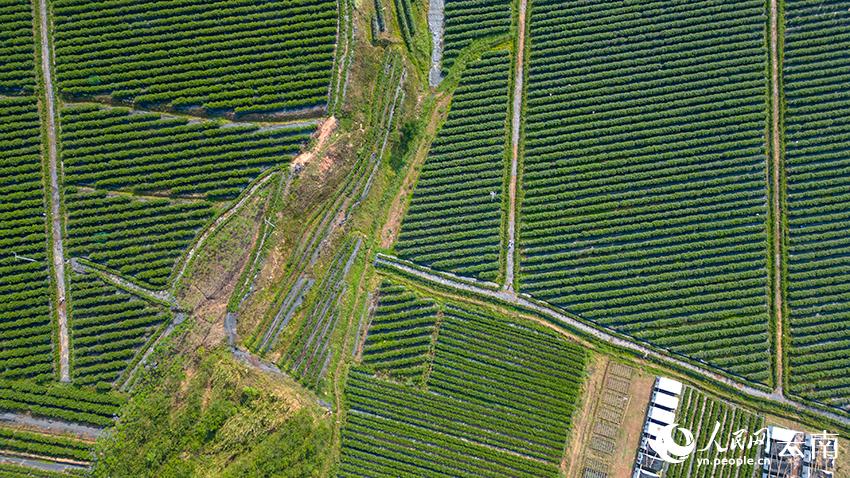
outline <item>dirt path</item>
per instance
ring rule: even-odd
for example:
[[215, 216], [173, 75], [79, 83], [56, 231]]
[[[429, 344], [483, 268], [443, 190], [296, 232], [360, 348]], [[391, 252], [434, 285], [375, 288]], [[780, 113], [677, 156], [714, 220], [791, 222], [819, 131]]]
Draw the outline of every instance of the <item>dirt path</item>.
[[142, 298], [146, 298], [154, 302], [166, 302], [171, 304], [175, 304], [175, 298], [167, 291], [156, 291], [147, 289], [133, 283], [116, 274], [107, 272], [80, 262], [80, 259], [72, 258], [70, 261], [72, 268], [76, 273], [86, 274], [90, 273], [98, 276], [103, 280], [121, 288], [125, 289]]
[[633, 341], [613, 335], [604, 329], [595, 327], [558, 311], [539, 300], [532, 301], [509, 290], [494, 290], [482, 287], [475, 284], [456, 281], [406, 265], [393, 257], [380, 254], [375, 259], [375, 265], [381, 264], [404, 275], [470, 296], [485, 297], [516, 306], [563, 324], [567, 327], [617, 347], [631, 351], [646, 358], [652, 357], [658, 362], [669, 364], [679, 369], [686, 370], [705, 379], [720, 383], [754, 399], [769, 401], [813, 414], [850, 426], [850, 418], [791, 400], [779, 394], [768, 392], [741, 383], [723, 375], [693, 364]]
[[53, 267], [56, 287], [56, 305], [59, 339], [59, 352], [60, 360], [59, 367], [60, 381], [70, 383], [69, 340], [67, 320], [65, 279], [61, 198], [59, 180], [58, 152], [56, 138], [56, 111], [51, 68], [52, 59], [48, 26], [47, 0], [39, 0], [39, 6], [41, 45], [41, 61], [42, 75], [44, 79], [46, 128], [47, 138], [48, 168], [50, 176], [50, 195]]
[[608, 356], [600, 354], [596, 354], [593, 361], [588, 368], [583, 391], [581, 395], [581, 406], [576, 411], [570, 422], [576, 424], [569, 437], [565, 452], [560, 463], [560, 468], [564, 475], [570, 478], [580, 478], [580, 465], [582, 461], [582, 456], [585, 446], [591, 435], [594, 422], [596, 404], [599, 400], [607, 367], [610, 360]]
[[775, 345], [776, 343], [775, 358], [777, 382], [774, 392], [780, 396], [784, 396], [783, 385], [784, 380], [783, 361], [783, 320], [782, 273], [782, 221], [781, 198], [781, 161], [779, 121], [780, 111], [779, 78], [778, 29], [778, 0], [770, 0], [770, 35], [772, 123], [771, 128], [772, 156], [772, 183], [773, 237], [774, 267], [773, 290], [776, 330]]
[[[406, 208], [407, 200], [415, 185], [423, 164], [427, 157], [431, 141], [426, 141], [420, 144], [413, 157], [413, 161], [406, 174], [402, 186], [393, 201], [389, 211], [388, 218], [381, 231], [381, 247], [387, 249], [393, 245], [400, 229]], [[436, 134], [443, 112], [447, 109], [451, 96], [445, 95], [436, 100], [429, 119], [422, 137], [431, 138]]]
[[521, 0], [519, 5], [518, 20], [518, 33], [512, 111], [511, 143], [512, 147], [511, 166], [511, 175], [509, 181], [508, 191], [509, 199], [507, 233], [508, 240], [506, 256], [505, 290], [513, 290], [514, 284], [516, 223], [516, 202], [517, 192], [521, 111], [524, 76], [524, 58], [527, 0]]

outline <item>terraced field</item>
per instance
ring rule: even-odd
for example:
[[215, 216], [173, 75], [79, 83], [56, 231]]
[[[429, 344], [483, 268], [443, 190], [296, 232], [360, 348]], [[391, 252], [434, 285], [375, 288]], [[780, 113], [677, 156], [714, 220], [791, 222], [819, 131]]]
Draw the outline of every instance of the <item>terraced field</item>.
[[53, 2], [56, 68], [60, 94], [72, 98], [107, 98], [111, 101], [156, 108], [188, 108], [212, 114], [274, 113], [323, 106], [327, 102], [337, 22], [336, 2], [330, 0], [256, 1], [226, 1], [182, 0], [169, 2], [167, 8], [153, 0], [130, 2], [111, 0], [94, 3], [82, 0], [57, 0]]
[[511, 24], [511, 3], [501, 0], [459, 0], [445, 2], [444, 14], [443, 53], [442, 65], [444, 71], [448, 71], [454, 64], [459, 54], [474, 41], [496, 36], [509, 34]]
[[171, 319], [170, 314], [164, 307], [146, 302], [106, 283], [91, 274], [74, 274], [71, 281], [71, 296], [74, 308], [71, 329], [74, 356], [72, 368], [74, 382], [80, 384], [112, 384], [127, 367], [132, 364], [138, 353], [161, 326]]
[[419, 179], [396, 246], [399, 255], [421, 264], [467, 276], [495, 281], [499, 273], [500, 243], [507, 135], [508, 88], [511, 57], [507, 51], [488, 52], [480, 59], [470, 64], [454, 94], [449, 115], [432, 145]]
[[764, 1], [699, 1], [579, 2], [567, 0], [547, 0], [533, 5], [530, 21], [530, 43], [519, 241], [520, 290], [598, 323], [707, 363], [752, 382], [769, 382], [765, 142], [767, 97], [765, 24], [766, 12]]
[[401, 381], [418, 383], [424, 380], [432, 348], [433, 337], [436, 331], [438, 307], [432, 300], [418, 297], [403, 287], [384, 280], [380, 286], [377, 306], [368, 329], [368, 333], [363, 348], [362, 363]]
[[[538, 477], [558, 475], [558, 465], [571, 424], [570, 420], [584, 375], [585, 355], [581, 348], [568, 342], [550, 330], [471, 312], [454, 306], [446, 306], [439, 330], [431, 372], [424, 386], [403, 385], [379, 376], [366, 364], [353, 370], [348, 379], [346, 393], [349, 410], [343, 434], [340, 476], [489, 476]], [[401, 304], [411, 295], [402, 287], [385, 284], [382, 288], [382, 302], [398, 297]], [[418, 323], [405, 325], [401, 322], [397, 330], [418, 330]], [[387, 322], [373, 321], [380, 329]]]
[[[177, 260], [199, 231], [217, 213], [211, 201], [233, 199], [253, 180], [269, 168], [284, 164], [299, 151], [315, 128], [312, 124], [264, 128], [251, 124], [223, 124], [213, 121], [190, 121], [185, 118], [165, 116], [158, 113], [137, 113], [125, 108], [112, 108], [86, 104], [66, 107], [62, 112], [62, 158], [69, 187], [65, 194], [68, 213], [68, 249], [73, 256], [83, 257], [133, 278], [154, 289], [166, 286]], [[154, 195], [166, 197], [139, 197], [128, 193]]]
[[315, 128], [312, 124], [289, 127], [274, 127], [262, 128], [253, 124], [222, 124], [215, 121], [200, 121], [151, 113], [138, 113], [125, 108], [110, 108], [91, 104], [67, 106], [62, 112], [62, 157], [68, 184], [103, 189], [207, 199], [232, 199], [266, 168], [282, 164], [298, 152]]
[[788, 235], [788, 283], [787, 300], [790, 311], [789, 392], [850, 410], [850, 380], [846, 373], [850, 360], [847, 350], [850, 344], [850, 236], [847, 231], [850, 224], [850, 157], [846, 152], [850, 144], [850, 123], [847, 115], [850, 99], [846, 86], [850, 73], [850, 59], [844, 54], [850, 46], [848, 2], [830, 1], [816, 4], [794, 0], [786, 2], [785, 56], [783, 66], [786, 106], [785, 116]]
[[0, 1], [0, 56], [3, 60], [3, 68], [0, 72], [0, 193], [0, 344], [0, 377], [45, 379], [53, 376], [49, 301], [50, 297], [45, 210], [45, 192], [42, 184], [41, 135], [38, 102], [33, 93], [35, 87], [33, 22], [31, 4], [20, 1]]
[[34, 71], [34, 64], [35, 56], [33, 38], [33, 22], [31, 5], [26, 1], [7, 0], [0, 3], [0, 58], [3, 58], [3, 70], [0, 74], [0, 94], [28, 94], [33, 92], [35, 84]]

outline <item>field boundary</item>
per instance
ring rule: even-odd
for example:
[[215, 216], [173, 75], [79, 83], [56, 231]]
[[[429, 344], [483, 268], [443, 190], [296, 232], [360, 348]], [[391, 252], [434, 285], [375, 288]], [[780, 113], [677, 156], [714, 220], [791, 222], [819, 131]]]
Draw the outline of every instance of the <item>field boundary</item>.
[[40, 60], [44, 94], [44, 103], [42, 113], [42, 123], [46, 118], [47, 153], [50, 188], [49, 200], [50, 209], [52, 257], [54, 281], [57, 293], [54, 306], [56, 311], [58, 327], [59, 376], [61, 382], [70, 382], [70, 344], [67, 315], [67, 298], [65, 278], [65, 259], [63, 243], [62, 198], [59, 178], [62, 174], [58, 157], [57, 134], [57, 121], [54, 91], [52, 76], [52, 51], [50, 41], [48, 8], [47, 0], [39, 0]]
[[544, 317], [585, 337], [600, 341], [631, 353], [656, 362], [719, 384], [731, 391], [758, 400], [840, 423], [846, 427], [850, 427], [850, 417], [837, 413], [795, 401], [767, 390], [742, 383], [724, 374], [701, 367], [683, 359], [676, 358], [653, 347], [636, 342], [626, 337], [588, 323], [580, 319], [568, 315], [541, 301], [535, 300], [527, 294], [518, 295], [504, 290], [496, 291], [484, 288], [472, 283], [459, 282], [400, 263], [392, 257], [379, 254], [374, 260], [376, 267], [383, 267], [404, 277], [445, 288], [457, 293], [486, 298], [490, 301], [509, 305]]

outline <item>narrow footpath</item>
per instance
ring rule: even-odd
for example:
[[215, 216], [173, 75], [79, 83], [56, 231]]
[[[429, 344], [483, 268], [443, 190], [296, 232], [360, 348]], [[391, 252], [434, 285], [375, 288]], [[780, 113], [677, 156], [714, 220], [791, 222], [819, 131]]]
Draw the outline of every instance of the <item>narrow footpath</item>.
[[511, 168], [508, 191], [509, 199], [507, 232], [508, 242], [506, 250], [506, 267], [504, 289], [513, 291], [515, 262], [516, 218], [516, 204], [518, 176], [520, 129], [524, 73], [524, 56], [526, 21], [527, 0], [521, 0], [519, 5], [518, 20], [518, 34], [512, 110], [512, 119], [511, 142], [512, 147]]
[[404, 264], [394, 257], [378, 254], [375, 259], [375, 264], [397, 271], [404, 276], [414, 278], [441, 288], [481, 297], [488, 297], [536, 313], [553, 321], [614, 346], [632, 351], [644, 357], [652, 357], [660, 362], [671, 364], [680, 369], [689, 371], [708, 380], [723, 384], [739, 392], [752, 398], [769, 401], [821, 416], [850, 427], [850, 418], [789, 399], [774, 392], [767, 392], [739, 382], [728, 377], [638, 343], [612, 334], [603, 329], [592, 326], [565, 314], [540, 301], [533, 301], [506, 290], [495, 290], [479, 286], [472, 283], [461, 282]]
[[60, 361], [59, 366], [60, 381], [70, 383], [69, 340], [67, 318], [65, 272], [64, 266], [65, 262], [64, 258], [61, 197], [59, 179], [58, 149], [56, 139], [56, 111], [51, 69], [52, 59], [49, 32], [48, 10], [47, 0], [39, 0], [39, 6], [41, 45], [41, 65], [44, 84], [44, 113], [46, 117], [46, 123], [48, 163], [48, 169], [50, 177], [50, 201], [54, 282], [56, 286], [56, 301], [55, 308], [57, 313], [59, 340], [58, 344]]
[[774, 257], [773, 262], [773, 288], [775, 327], [775, 363], [777, 380], [774, 391], [777, 395], [784, 396], [783, 386], [784, 378], [783, 325], [782, 266], [783, 250], [782, 229], [781, 186], [781, 169], [782, 163], [780, 143], [780, 122], [779, 65], [780, 61], [778, 51], [779, 34], [778, 15], [778, 0], [770, 0], [770, 45], [772, 122], [771, 126], [772, 188], [772, 215], [773, 219], [772, 236]]

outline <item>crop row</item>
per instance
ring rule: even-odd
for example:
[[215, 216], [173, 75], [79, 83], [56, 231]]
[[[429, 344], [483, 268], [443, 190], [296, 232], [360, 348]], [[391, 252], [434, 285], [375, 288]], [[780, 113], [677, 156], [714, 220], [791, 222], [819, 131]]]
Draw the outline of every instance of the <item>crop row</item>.
[[[378, 306], [371, 324], [364, 354], [364, 365], [351, 371], [345, 390], [349, 411], [342, 442], [341, 476], [367, 475], [376, 476], [551, 476], [557, 472], [585, 374], [586, 355], [583, 350], [547, 328], [468, 311], [453, 305], [443, 305], [441, 315], [431, 299], [417, 297], [405, 288], [386, 281], [381, 284]], [[391, 355], [393, 343], [401, 354], [416, 347], [402, 339], [385, 342], [383, 336], [421, 329], [411, 340], [429, 344], [433, 337], [437, 340], [424, 384], [410, 379], [404, 384], [388, 380], [380, 362], [370, 361], [368, 351], [376, 344], [390, 344], [379, 353]], [[416, 348], [414, 358], [422, 353]]]
[[[754, 466], [751, 462], [740, 465], [728, 463], [713, 464], [714, 457], [733, 460], [750, 458], [754, 460], [761, 451], [759, 446], [747, 447], [750, 437], [756, 437], [764, 424], [764, 418], [755, 414], [704, 394], [690, 387], [686, 387], [680, 398], [676, 421], [680, 427], [690, 430], [696, 439], [697, 450], [701, 450], [706, 446], [717, 423], [721, 425], [716, 438], [722, 446], [729, 447], [736, 432], [743, 429], [747, 432], [742, 435], [743, 447], [737, 446], [719, 454], [715, 446], [707, 451], [698, 451], [687, 460], [678, 464], [670, 465], [666, 476], [670, 478], [734, 478], [740, 476], [753, 476]], [[702, 459], [709, 459], [709, 464], [700, 466], [695, 463]]]
[[384, 281], [381, 285], [378, 294], [378, 302], [368, 330], [363, 349], [362, 363], [403, 381], [416, 382], [422, 381], [429, 359], [428, 354], [431, 349], [438, 309], [432, 300], [418, 297], [403, 286]]
[[84, 257], [157, 288], [166, 284], [177, 259], [194, 238], [198, 231], [212, 216], [214, 211], [210, 204], [203, 201], [191, 202], [173, 202], [166, 199], [140, 199], [127, 195], [87, 190], [71, 187], [66, 190], [66, 205], [68, 212], [68, 232], [67, 247], [71, 256]]
[[582, 2], [546, 0], [532, 8], [519, 237], [521, 290], [583, 317], [756, 382], [769, 382], [767, 274], [767, 203], [765, 177], [766, 80], [765, 5], [761, 0], [671, 2]]
[[[509, 438], [497, 435], [510, 429], [510, 417], [493, 418], [494, 422], [488, 422], [485, 409], [475, 407], [467, 407], [460, 402], [376, 378], [364, 371], [354, 368], [349, 376], [346, 391], [350, 408], [342, 440], [340, 476], [388, 476], [531, 477], [556, 476], [558, 467], [497, 450]], [[520, 445], [523, 440], [519, 439], [513, 442]]]
[[846, 409], [850, 406], [850, 380], [846, 379], [850, 356], [847, 351], [850, 346], [850, 195], [850, 157], [846, 152], [850, 144], [850, 124], [847, 120], [850, 101], [846, 88], [850, 59], [845, 54], [850, 45], [846, 26], [850, 16], [845, 2], [829, 1], [814, 4], [796, 0], [786, 2], [785, 50], [783, 68], [785, 95], [787, 204], [788, 218], [788, 284], [787, 297], [791, 335], [789, 351], [789, 392]]
[[444, 45], [442, 65], [444, 71], [448, 71], [452, 66], [460, 53], [475, 40], [490, 36], [505, 35], [509, 32], [511, 24], [511, 7], [509, 2], [494, 0], [464, 0], [446, 2], [444, 14], [445, 18], [443, 40]]
[[57, 472], [10, 464], [6, 464], [0, 463], [0, 478], [59, 478], [80, 477], [85, 476], [86, 469], [72, 469], [61, 472]]
[[18, 453], [33, 454], [48, 457], [53, 457], [69, 459], [80, 461], [90, 461], [92, 457], [92, 444], [75, 439], [61, 436], [36, 433], [26, 431], [0, 427], [0, 451], [9, 451]]
[[105, 108], [93, 105], [67, 107], [62, 111], [63, 147], [62, 158], [69, 184], [105, 189], [168, 194], [172, 196], [204, 196], [211, 199], [231, 199], [264, 169], [283, 163], [299, 151], [312, 132], [313, 126], [261, 129], [253, 125], [235, 125], [226, 128], [213, 121], [190, 123], [187, 119], [169, 118], [153, 113], [135, 114], [124, 108]]
[[464, 403], [487, 407], [493, 411], [511, 418], [513, 430], [528, 430], [528, 454], [533, 446], [538, 457], [552, 463], [558, 463], [584, 377], [585, 355], [581, 348], [564, 340], [548, 329], [517, 324], [501, 318], [471, 313], [453, 306], [447, 306], [442, 319], [431, 372], [427, 385], [429, 389], [443, 396], [454, 398]]
[[0, 157], [0, 341], [3, 345], [0, 351], [0, 378], [50, 378], [53, 372], [49, 299], [50, 300], [45, 216], [45, 198], [42, 183], [41, 144], [37, 99], [31, 96], [0, 97], [0, 149], [3, 153]]
[[106, 1], [93, 10], [85, 0], [57, 0], [54, 4], [57, 79], [61, 93], [75, 97], [90, 97], [104, 95], [139, 106], [203, 108], [206, 112], [269, 113], [322, 105], [326, 102], [332, 64], [337, 20], [336, 2], [329, 0], [306, 0], [259, 2], [213, 2], [197, 0], [178, 0], [163, 6], [150, 2]]
[[497, 279], [499, 267], [503, 187], [506, 160], [508, 92], [510, 56], [507, 51], [488, 52], [480, 59], [467, 66], [460, 84], [454, 94], [449, 115], [433, 143], [412, 197], [410, 206], [401, 229], [396, 249], [401, 257], [433, 268], [493, 281]]
[[3, 58], [3, 71], [0, 71], [0, 94], [9, 93], [33, 93], [35, 84], [34, 71], [34, 58], [33, 7], [29, 1], [5, 1], [0, 4], [0, 58]]
[[147, 303], [105, 283], [93, 275], [73, 274], [71, 282], [71, 294], [73, 310], [71, 325], [71, 340], [73, 347], [73, 358], [72, 367], [74, 382], [80, 384], [111, 383], [115, 381], [159, 327], [169, 319], [169, 313], [161, 307]]
[[119, 406], [125, 401], [122, 396], [111, 393], [97, 392], [93, 390], [55, 383], [40, 384], [24, 381], [0, 380], [0, 409], [24, 412], [43, 417], [78, 422], [88, 423], [101, 426], [110, 426], [113, 422], [112, 418], [117, 413]]

